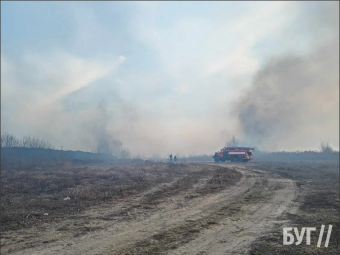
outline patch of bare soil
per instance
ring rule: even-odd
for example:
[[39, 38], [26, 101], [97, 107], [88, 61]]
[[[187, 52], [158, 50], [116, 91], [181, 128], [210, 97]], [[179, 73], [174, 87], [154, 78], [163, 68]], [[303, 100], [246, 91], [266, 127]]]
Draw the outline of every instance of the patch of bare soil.
[[[270, 163], [257, 164], [256, 168], [263, 169], [273, 172], [286, 177], [287, 175], [296, 180], [298, 191], [296, 201], [298, 204], [298, 210], [294, 211], [288, 211], [280, 217], [285, 223], [277, 223], [271, 232], [258, 238], [253, 244], [250, 254], [253, 255], [290, 254], [294, 255], [307, 254], [323, 254], [327, 255], [334, 254], [339, 254], [340, 247], [339, 244], [340, 237], [339, 210], [339, 162], [318, 162], [314, 163], [306, 162], [299, 163], [282, 163], [281, 165]], [[311, 233], [311, 245], [306, 245], [306, 237], [300, 245], [283, 246], [283, 227], [297, 227], [300, 231], [302, 227], [316, 227], [316, 231]], [[328, 248], [323, 246], [325, 246], [326, 233], [320, 247], [317, 247], [318, 238], [321, 225], [325, 225], [327, 233], [328, 225], [333, 225]]]

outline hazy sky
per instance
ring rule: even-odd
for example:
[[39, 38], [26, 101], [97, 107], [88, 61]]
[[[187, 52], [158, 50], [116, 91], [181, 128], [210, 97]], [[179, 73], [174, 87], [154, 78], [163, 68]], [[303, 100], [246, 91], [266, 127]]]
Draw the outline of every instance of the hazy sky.
[[126, 147], [134, 154], [149, 156], [155, 154], [166, 155], [170, 153], [191, 154], [212, 153], [223, 146], [227, 139], [235, 135], [246, 144], [268, 150], [294, 150], [317, 149], [321, 140], [328, 140], [335, 148], [339, 149], [339, 2], [86, 2], [1, 2], [1, 131], [11, 133], [20, 137], [27, 134], [36, 135], [53, 143], [57, 148], [63, 144], [65, 149], [95, 151], [105, 140], [114, 151]]

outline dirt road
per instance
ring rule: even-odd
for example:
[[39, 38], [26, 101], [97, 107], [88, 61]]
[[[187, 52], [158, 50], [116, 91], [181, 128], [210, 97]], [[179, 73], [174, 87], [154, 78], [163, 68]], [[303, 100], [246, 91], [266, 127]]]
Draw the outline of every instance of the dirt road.
[[[205, 183], [212, 177], [208, 174], [203, 176], [191, 187], [177, 194], [162, 197], [155, 203], [149, 206], [142, 205], [152, 194], [161, 194], [168, 187], [177, 183], [163, 184], [159, 185], [129, 200], [114, 204], [107, 203], [86, 211], [75, 216], [65, 217], [64, 221], [56, 223], [44, 228], [44, 232], [36, 233], [36, 229], [28, 230], [21, 234], [17, 233], [19, 239], [29, 238], [29, 242], [24, 240], [25, 245], [19, 250], [1, 250], [5, 253], [19, 255], [36, 254], [79, 254], [83, 255], [90, 254], [203, 254], [247, 254], [253, 241], [261, 235], [269, 234], [275, 223], [280, 222], [280, 217], [283, 213], [296, 210], [297, 206], [294, 201], [298, 191], [294, 181], [266, 172], [251, 169], [251, 165], [227, 164], [226, 167], [234, 169], [242, 174], [240, 181], [233, 185], [214, 193], [206, 194], [199, 192]], [[72, 227], [82, 225], [87, 234], [76, 236], [72, 234]], [[202, 164], [202, 168], [209, 166]]]

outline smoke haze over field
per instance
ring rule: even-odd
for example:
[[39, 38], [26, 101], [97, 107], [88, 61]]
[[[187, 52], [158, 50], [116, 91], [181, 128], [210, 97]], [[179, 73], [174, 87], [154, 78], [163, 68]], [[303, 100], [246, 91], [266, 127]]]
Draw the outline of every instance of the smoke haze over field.
[[338, 71], [339, 73], [338, 57], [339, 51], [332, 45], [321, 49], [316, 54], [306, 57], [286, 56], [273, 59], [262, 69], [258, 73], [254, 79], [252, 85], [242, 97], [235, 110], [237, 114], [244, 132], [244, 139], [254, 144], [276, 150], [298, 141], [302, 144], [304, 140], [309, 140], [311, 135], [314, 137], [321, 133], [325, 133], [325, 137], [328, 129], [337, 138], [336, 132], [338, 129], [338, 120], [339, 110], [338, 106], [339, 94], [339, 82]]
[[268, 150], [300, 150], [317, 149], [321, 140], [328, 140], [335, 149], [339, 149], [339, 2], [132, 2], [3, 2], [1, 10], [2, 47], [1, 58], [1, 131], [20, 136], [30, 134], [48, 140], [57, 148], [63, 144], [65, 149], [118, 153], [123, 148], [127, 148], [134, 154], [149, 156], [156, 154], [164, 156], [170, 153], [191, 154], [211, 153], [223, 146], [226, 140], [235, 135], [245, 144]]
[[[258, 72], [253, 79], [252, 84], [241, 98], [236, 106], [235, 110], [244, 132], [243, 136], [245, 140], [262, 147], [274, 150], [279, 150], [283, 147], [287, 147], [291, 144], [298, 143], [302, 145], [307, 141], [322, 134], [329, 139], [333, 137], [338, 140], [339, 118], [339, 11], [333, 9], [332, 5], [320, 6], [316, 9], [306, 5], [306, 13], [305, 28], [308, 32], [318, 34], [319, 40], [312, 43], [313, 47], [306, 55], [293, 55], [285, 54], [271, 58]], [[300, 149], [297, 145], [295, 149]]]

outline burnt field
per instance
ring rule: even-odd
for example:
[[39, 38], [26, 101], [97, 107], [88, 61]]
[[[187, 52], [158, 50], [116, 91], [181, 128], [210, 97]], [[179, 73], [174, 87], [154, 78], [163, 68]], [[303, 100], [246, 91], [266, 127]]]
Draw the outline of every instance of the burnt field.
[[[5, 254], [84, 254], [337, 254], [339, 247], [339, 162], [323, 162], [301, 162], [291, 163], [255, 162], [244, 164], [172, 164], [160, 163], [81, 165], [82, 164], [24, 170], [8, 168], [1, 171], [1, 252]], [[321, 225], [333, 224], [333, 228], [329, 248], [316, 248], [317, 235], [312, 236], [311, 245], [289, 246], [282, 246], [282, 227], [315, 227], [319, 229]]]

